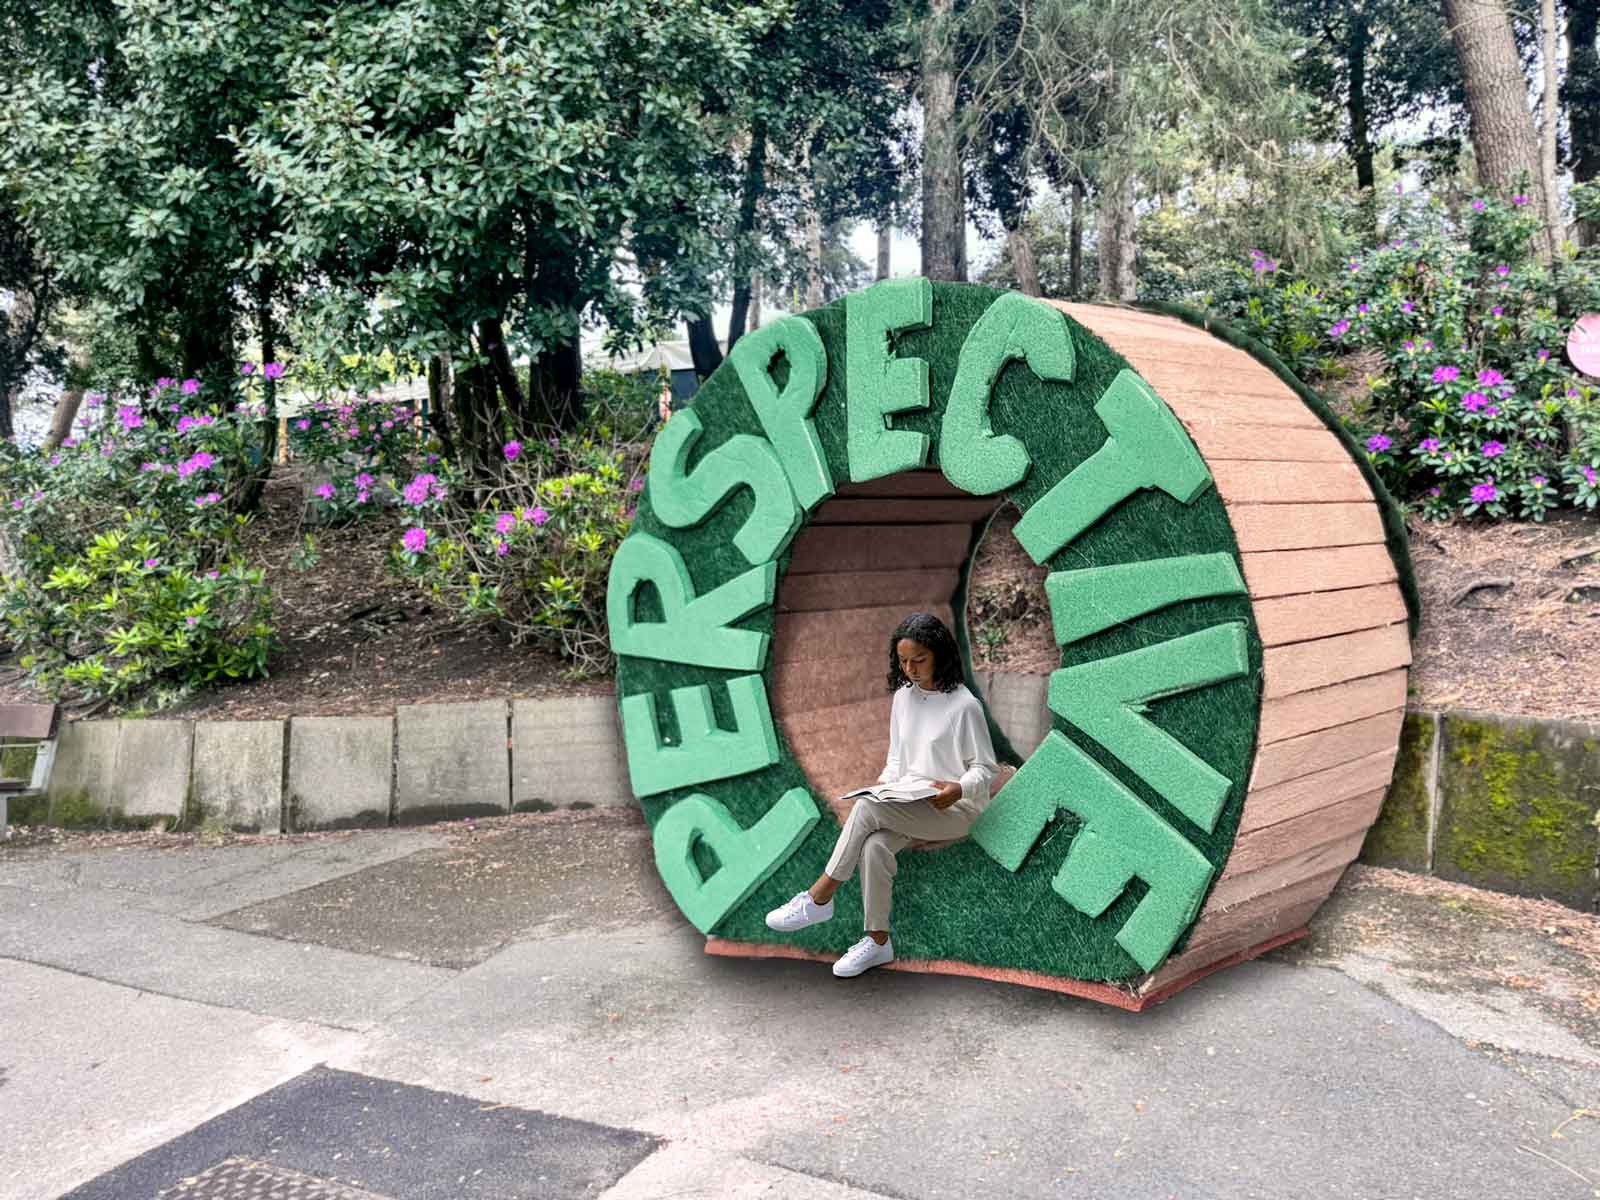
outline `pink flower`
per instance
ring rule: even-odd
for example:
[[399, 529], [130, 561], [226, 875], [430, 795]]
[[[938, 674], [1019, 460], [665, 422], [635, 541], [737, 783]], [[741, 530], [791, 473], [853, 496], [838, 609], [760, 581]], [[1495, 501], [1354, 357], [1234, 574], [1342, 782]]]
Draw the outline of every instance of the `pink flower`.
[[1503, 444], [1497, 441], [1490, 441], [1483, 444], [1481, 451], [1484, 457], [1489, 458], [1496, 457], [1504, 453], [1505, 447]]
[[1597, 471], [1591, 466], [1585, 465], [1579, 468], [1589, 486], [1595, 486], [1597, 482]]
[[541, 506], [536, 506], [531, 510], [530, 519], [535, 526], [542, 526], [549, 519], [549, 514]]
[[1495, 386], [1503, 383], [1505, 378], [1500, 371], [1490, 368], [1478, 372], [1477, 381], [1481, 386]]
[[146, 569], [153, 569], [159, 564], [159, 559], [155, 558], [147, 558], [143, 564]]
[[194, 378], [190, 378], [183, 381], [181, 387], [181, 391], [187, 395], [193, 395], [198, 393], [200, 389], [200, 385], [198, 380]]
[[421, 553], [426, 547], [428, 539], [428, 534], [426, 530], [420, 527], [412, 527], [406, 531], [403, 537], [403, 545], [407, 552], [414, 554]]
[[1435, 368], [1431, 378], [1434, 383], [1446, 383], [1453, 382], [1460, 374], [1459, 368], [1452, 365], [1443, 365]]
[[278, 362], [269, 362], [264, 365], [263, 370], [263, 375], [270, 380], [276, 380], [282, 377], [285, 369], [282, 363]]
[[310, 423], [309, 419], [302, 418], [296, 422], [296, 428], [300, 431], [308, 431], [310, 427]]
[[1487, 204], [1482, 200], [1474, 200], [1471, 205], [1472, 210], [1476, 212], [1482, 212], [1486, 210]]
[[118, 406], [118, 417], [122, 424], [125, 431], [129, 432], [144, 425], [142, 416], [137, 407], [131, 406]]
[[1509, 265], [1501, 264], [1495, 267], [1495, 274], [1502, 277], [1508, 276], [1510, 272]]
[[256, 364], [249, 362], [244, 362], [239, 365], [239, 371], [242, 376], [251, 376], [256, 370]]
[[497, 540], [495, 544], [495, 554], [499, 557], [505, 556], [509, 550], [509, 544], [503, 540]]
[[519, 457], [522, 451], [522, 446], [520, 442], [514, 440], [507, 443], [503, 446], [503, 453], [506, 461], [513, 462]]
[[336, 492], [336, 488], [334, 484], [330, 482], [324, 482], [315, 489], [318, 496], [325, 501], [332, 500]]
[[1511, 203], [1515, 206], [1523, 206], [1529, 203], [1529, 198], [1525, 195], [1519, 194], [1511, 197]]
[[516, 519], [514, 515], [510, 513], [503, 513], [498, 516], [495, 527], [496, 531], [501, 534], [505, 534], [510, 532], [515, 527]]

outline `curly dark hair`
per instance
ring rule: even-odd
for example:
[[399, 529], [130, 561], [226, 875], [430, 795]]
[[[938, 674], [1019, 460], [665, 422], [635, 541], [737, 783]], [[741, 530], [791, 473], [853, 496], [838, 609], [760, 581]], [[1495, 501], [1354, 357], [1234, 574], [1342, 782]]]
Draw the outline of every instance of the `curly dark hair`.
[[903, 618], [889, 638], [888, 651], [889, 667], [887, 677], [888, 691], [893, 692], [912, 683], [900, 667], [897, 651], [898, 642], [903, 639], [910, 639], [928, 648], [935, 657], [934, 685], [937, 691], [948, 692], [964, 682], [960, 654], [953, 634], [937, 616], [926, 612], [914, 612]]

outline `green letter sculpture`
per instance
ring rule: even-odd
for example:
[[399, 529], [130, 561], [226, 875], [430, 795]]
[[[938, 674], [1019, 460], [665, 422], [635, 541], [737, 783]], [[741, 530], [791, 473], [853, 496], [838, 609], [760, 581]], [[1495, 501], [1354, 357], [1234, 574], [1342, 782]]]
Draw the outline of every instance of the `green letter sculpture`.
[[888, 414], [929, 407], [929, 369], [925, 359], [898, 359], [892, 354], [891, 332], [930, 325], [932, 321], [932, 285], [925, 277], [881, 282], [846, 298], [847, 455], [850, 480], [860, 482], [925, 465], [930, 438], [924, 433], [888, 428]]
[[637, 796], [647, 796], [685, 786], [731, 777], [766, 767], [779, 760], [779, 747], [761, 675], [736, 676], [726, 683], [735, 713], [735, 731], [716, 727], [709, 685], [702, 684], [672, 689], [669, 693], [680, 731], [681, 745], [663, 745], [656, 719], [656, 697], [651, 691], [623, 697], [620, 705], [631, 784]]
[[[791, 316], [741, 336], [728, 354], [752, 406], [785, 471], [802, 510], [809, 512], [824, 498], [834, 493], [834, 481], [811, 415], [827, 380], [827, 360], [824, 345], [814, 326], [803, 317]], [[781, 353], [788, 364], [788, 378], [780, 395], [770, 371], [774, 358]]]

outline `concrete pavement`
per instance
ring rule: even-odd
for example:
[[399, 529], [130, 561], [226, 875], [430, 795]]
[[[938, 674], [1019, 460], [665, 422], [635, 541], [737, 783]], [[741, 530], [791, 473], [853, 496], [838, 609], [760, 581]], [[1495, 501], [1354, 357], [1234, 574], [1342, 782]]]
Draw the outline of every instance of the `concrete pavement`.
[[[1353, 871], [1303, 943], [1218, 975], [1141, 1015], [982, 981], [882, 972], [838, 982], [818, 963], [710, 959], [657, 882], [642, 821], [625, 811], [514, 816], [469, 824], [167, 848], [172, 839], [0, 849], [0, 1198], [204, 1196], [228, 1172], [310, 1180], [297, 1195], [438, 1196], [783, 1197], [1097, 1196], [1101, 1197], [1600, 1197], [1600, 918], [1366, 868]], [[351, 1191], [314, 1190], [334, 1178]]]

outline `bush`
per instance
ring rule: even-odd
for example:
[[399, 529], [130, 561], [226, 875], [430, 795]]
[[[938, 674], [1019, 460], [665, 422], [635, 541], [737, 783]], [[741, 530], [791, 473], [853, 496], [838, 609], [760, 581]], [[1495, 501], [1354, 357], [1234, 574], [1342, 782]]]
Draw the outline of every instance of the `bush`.
[[1564, 361], [1563, 348], [1572, 317], [1600, 305], [1600, 275], [1593, 260], [1579, 256], [1543, 265], [1531, 255], [1538, 219], [1521, 195], [1507, 203], [1479, 196], [1459, 229], [1440, 203], [1399, 207], [1399, 236], [1350, 261], [1336, 281], [1296, 280], [1260, 251], [1239, 271], [1251, 284], [1238, 298], [1216, 305], [1276, 351], [1292, 369], [1314, 383], [1337, 379], [1350, 355], [1375, 351], [1381, 364], [1346, 419], [1393, 493], [1436, 519], [1455, 514], [1538, 519], [1558, 504], [1594, 509], [1600, 456], [1600, 411], [1593, 392]]
[[51, 454], [7, 448], [0, 477], [0, 533], [7, 568], [0, 578], [0, 620], [32, 682], [50, 694], [124, 698], [162, 680], [184, 690], [222, 679], [262, 676], [274, 642], [265, 573], [247, 566], [239, 554], [239, 536], [248, 519], [231, 512], [262, 454], [259, 410], [251, 403], [233, 408], [231, 388], [203, 388], [195, 381], [161, 380], [141, 402], [88, 396], [76, 435]]

